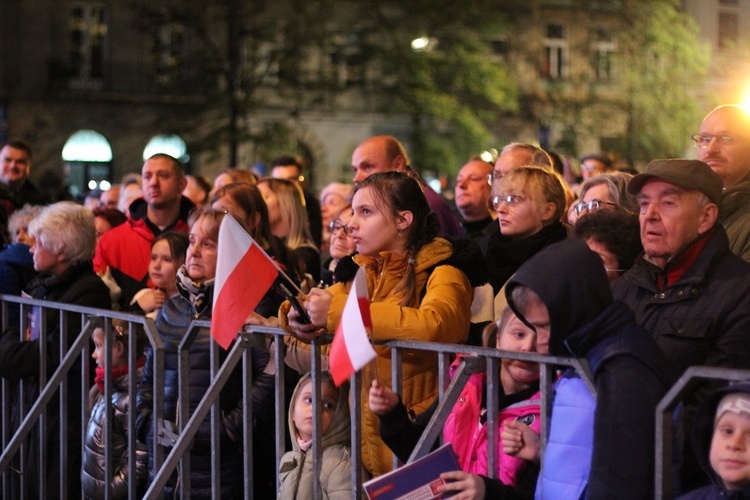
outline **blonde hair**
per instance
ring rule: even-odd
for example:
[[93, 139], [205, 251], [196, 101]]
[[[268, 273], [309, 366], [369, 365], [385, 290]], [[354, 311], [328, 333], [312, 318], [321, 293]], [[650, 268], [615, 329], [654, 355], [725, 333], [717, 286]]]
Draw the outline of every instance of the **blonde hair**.
[[561, 220], [566, 211], [567, 206], [566, 199], [565, 190], [559, 177], [546, 168], [530, 166], [524, 166], [510, 171], [499, 180], [496, 184], [498, 191], [510, 184], [520, 186], [525, 191], [532, 188], [537, 193], [541, 195], [543, 200], [533, 200], [540, 203], [553, 203], [555, 206], [555, 211], [553, 215], [550, 219], [543, 221], [544, 226]]
[[286, 238], [286, 245], [291, 249], [295, 249], [303, 246], [307, 246], [317, 250], [310, 231], [303, 190], [298, 183], [284, 179], [272, 178], [264, 178], [259, 181], [258, 184], [266, 183], [278, 199], [282, 218], [286, 221], [289, 232]]

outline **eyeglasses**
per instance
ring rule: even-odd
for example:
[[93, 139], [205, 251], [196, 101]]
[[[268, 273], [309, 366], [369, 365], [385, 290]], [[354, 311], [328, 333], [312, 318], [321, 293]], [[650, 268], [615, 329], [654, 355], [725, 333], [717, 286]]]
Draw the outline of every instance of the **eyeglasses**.
[[329, 223], [328, 226], [332, 234], [334, 234], [339, 231], [343, 231], [346, 236], [351, 235], [351, 232], [347, 225], [342, 223], [340, 220], [334, 220]]
[[700, 149], [704, 149], [708, 148], [712, 140], [716, 139], [720, 145], [724, 146], [731, 145], [736, 141], [742, 140], [744, 138], [727, 135], [696, 134], [691, 136], [691, 137], [694, 142], [693, 146]]
[[501, 196], [496, 196], [492, 197], [492, 203], [495, 210], [499, 210], [500, 206], [504, 202], [511, 206], [519, 204], [521, 202], [528, 200], [528, 197], [521, 196], [517, 195], [503, 195]]
[[593, 212], [598, 210], [602, 208], [602, 205], [609, 205], [617, 208], [617, 204], [609, 202], [603, 202], [598, 199], [593, 199], [587, 202], [580, 202], [575, 205], [574, 210], [577, 217], [581, 215], [585, 211]]
[[583, 171], [587, 171], [587, 172], [603, 170], [602, 166], [597, 165], [593, 165], [581, 164], [580, 169]]

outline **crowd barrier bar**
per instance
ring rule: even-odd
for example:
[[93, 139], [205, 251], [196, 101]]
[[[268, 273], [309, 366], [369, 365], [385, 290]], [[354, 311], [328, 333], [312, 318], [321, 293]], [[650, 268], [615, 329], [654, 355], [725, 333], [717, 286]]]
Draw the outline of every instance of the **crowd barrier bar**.
[[[189, 375], [187, 360], [190, 348], [200, 330], [211, 327], [208, 321], [194, 321], [179, 346], [180, 402], [177, 434], [169, 436], [164, 420], [164, 346], [152, 320], [138, 315], [93, 309], [0, 294], [3, 331], [7, 328], [9, 308], [19, 307], [20, 338], [28, 325], [27, 314], [34, 306], [57, 313], [56, 327], [61, 331], [60, 364], [48, 378], [45, 362], [39, 365], [39, 396], [27, 410], [20, 400], [19, 427], [11, 429], [12, 383], [4, 378], [0, 384], [2, 417], [0, 437], [3, 446], [0, 464], [3, 497], [11, 498], [10, 474], [35, 474], [38, 479], [46, 476], [45, 464], [48, 452], [60, 454], [60, 496], [65, 499], [66, 455], [78, 451], [68, 449], [68, 416], [61, 410], [60, 426], [61, 450], [29, 450], [26, 441], [37, 424], [40, 438], [46, 431], [45, 412], [59, 389], [60, 408], [64, 408], [71, 392], [80, 390], [82, 403], [81, 422], [83, 440], [91, 409], [88, 403], [89, 380], [82, 376], [81, 388], [67, 387], [67, 374], [79, 364], [83, 374], [89, 372], [90, 339], [95, 327], [104, 329], [107, 361], [111, 363], [112, 319], [126, 320], [131, 335], [137, 326], [143, 327], [154, 354], [153, 415], [154, 446], [148, 451], [154, 455], [155, 477], [144, 498], [157, 498], [174, 470], [179, 464], [183, 498], [189, 498], [189, 453], [191, 441], [205, 417], [211, 415], [212, 474], [215, 479], [213, 494], [218, 498], [220, 490], [219, 455], [220, 409], [216, 403], [226, 380], [241, 360], [243, 377], [242, 395], [245, 414], [242, 437], [244, 484], [247, 498], [252, 498], [252, 358], [249, 354], [250, 347], [268, 348], [266, 337], [271, 339], [273, 359], [277, 367], [283, 367], [285, 352], [284, 331], [278, 328], [252, 327], [242, 333], [223, 363], [219, 365], [219, 346], [211, 341], [211, 383], [198, 407], [190, 415], [187, 394]], [[405, 351], [425, 351], [437, 354], [440, 373], [439, 405], [411, 457], [410, 462], [425, 455], [439, 437], [445, 420], [470, 375], [485, 371], [487, 378], [489, 475], [494, 477], [497, 440], [496, 432], [498, 399], [499, 367], [502, 358], [540, 363], [542, 447], [546, 441], [552, 390], [557, 369], [562, 366], [575, 368], [595, 397], [595, 392], [585, 360], [462, 345], [409, 341], [390, 341], [378, 344], [391, 349], [393, 387], [399, 393], [402, 383], [401, 359]], [[672, 454], [673, 412], [681, 400], [702, 379], [738, 381], [750, 379], [750, 371], [703, 367], [693, 367], [688, 370], [669, 391], [657, 408], [655, 474], [655, 498], [669, 498], [672, 486], [671, 458]], [[353, 499], [363, 496], [361, 461], [361, 377], [359, 373], [352, 376], [350, 389]], [[324, 367], [319, 349], [332, 338], [328, 335], [312, 342], [311, 354], [315, 431], [313, 450], [315, 475], [319, 475], [322, 459], [320, 440], [320, 371]], [[277, 489], [279, 459], [285, 450], [286, 424], [284, 370], [276, 368], [275, 373], [275, 444]], [[113, 478], [112, 435], [112, 407], [107, 405], [104, 432], [107, 481]], [[40, 456], [40, 469], [36, 471], [13, 471], [14, 457], [18, 456], [23, 464], [25, 455], [36, 451]], [[68, 347], [66, 317], [69, 313], [80, 315], [82, 328]], [[40, 360], [47, 357], [49, 325], [41, 321], [39, 348]], [[454, 354], [468, 354], [451, 381], [447, 371]], [[130, 477], [135, 475], [135, 434], [129, 433]], [[135, 370], [131, 368], [129, 393], [133, 409], [136, 401]], [[129, 342], [128, 366], [136, 367], [135, 342]], [[107, 375], [104, 385], [104, 397], [113, 394], [112, 382]], [[129, 428], [135, 428], [136, 412], [130, 411], [128, 417]], [[46, 497], [54, 496], [39, 479], [40, 492]], [[319, 483], [315, 485], [313, 498], [323, 498]], [[129, 499], [139, 498], [134, 488], [129, 488]], [[17, 388], [22, 391], [32, 382], [24, 381]], [[112, 492], [107, 488], [103, 497], [111, 499]], [[20, 498], [28, 498], [28, 493], [22, 488]]]

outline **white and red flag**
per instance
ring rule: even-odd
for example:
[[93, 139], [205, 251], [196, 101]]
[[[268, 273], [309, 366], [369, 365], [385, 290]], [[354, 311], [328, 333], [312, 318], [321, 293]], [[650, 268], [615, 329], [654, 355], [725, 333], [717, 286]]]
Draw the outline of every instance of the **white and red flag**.
[[372, 324], [365, 272], [363, 268], [359, 268], [355, 277], [330, 349], [329, 358], [329, 368], [336, 386], [340, 386], [344, 382], [354, 373], [361, 369], [376, 357], [376, 353], [371, 345], [367, 331], [372, 329]]
[[214, 292], [211, 335], [225, 350], [229, 347], [244, 323], [273, 284], [280, 270], [274, 261], [231, 215], [226, 214], [220, 226], [215, 284]]

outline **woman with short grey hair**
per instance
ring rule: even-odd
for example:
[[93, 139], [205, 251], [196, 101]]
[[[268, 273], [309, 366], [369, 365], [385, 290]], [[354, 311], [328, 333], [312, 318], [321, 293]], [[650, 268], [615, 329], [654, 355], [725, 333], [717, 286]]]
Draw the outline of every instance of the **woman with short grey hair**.
[[[38, 273], [25, 288], [25, 292], [35, 299], [100, 309], [111, 309], [109, 290], [93, 269], [92, 261], [96, 236], [93, 213], [84, 207], [71, 202], [59, 202], [46, 207], [29, 225], [29, 234], [36, 239], [31, 248], [35, 269]], [[72, 345], [81, 332], [81, 313], [63, 313], [66, 336], [64, 340], [59, 326], [61, 321], [57, 308], [44, 309], [46, 332], [46, 359], [40, 358], [39, 333], [33, 326], [21, 337], [17, 327], [6, 329], [0, 338], [0, 375], [9, 382], [24, 381], [24, 403], [28, 409], [38, 395], [40, 364], [46, 363], [48, 376], [58, 368], [65, 349]], [[71, 369], [67, 375], [69, 391], [65, 407], [47, 410], [45, 424], [48, 433], [43, 444], [38, 442], [38, 432], [34, 433], [26, 460], [22, 467], [28, 472], [23, 479], [30, 497], [39, 497], [38, 452], [41, 444], [48, 449], [46, 487], [48, 492], [58, 492], [61, 484], [66, 485], [67, 497], [81, 497], [80, 484], [81, 453], [77, 452], [67, 454], [67, 478], [60, 478], [60, 419], [65, 416], [67, 424], [67, 444], [69, 450], [81, 450], [81, 426], [82, 404], [80, 388], [83, 380], [93, 381], [93, 374], [83, 374], [80, 369]], [[81, 358], [78, 352], [76, 363], [80, 368]]]
[[604, 209], [614, 209], [619, 208], [631, 213], [637, 214], [639, 210], [637, 198], [626, 191], [628, 183], [633, 176], [624, 172], [612, 172], [598, 175], [586, 180], [582, 185], [579, 200], [573, 205], [574, 212], [570, 213], [572, 225], [579, 218], [594, 211]]
[[58, 256], [68, 266], [79, 264], [93, 259], [96, 241], [96, 235], [93, 212], [73, 202], [64, 201], [47, 206], [29, 225], [29, 234], [36, 239], [36, 247], [41, 246]]

